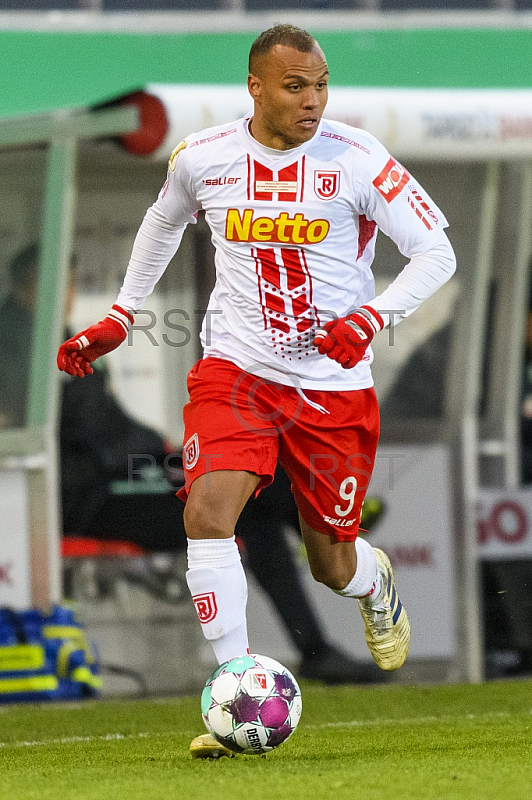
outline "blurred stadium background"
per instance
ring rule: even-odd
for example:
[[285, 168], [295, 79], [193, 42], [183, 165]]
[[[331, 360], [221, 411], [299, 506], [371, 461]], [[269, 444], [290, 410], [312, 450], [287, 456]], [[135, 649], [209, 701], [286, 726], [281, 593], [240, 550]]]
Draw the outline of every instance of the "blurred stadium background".
[[[390, 553], [413, 625], [412, 654], [398, 681], [480, 681], [487, 676], [526, 671], [532, 663], [532, 494], [522, 468], [526, 442], [521, 438], [532, 244], [532, 12], [532, 0], [319, 0], [295, 3], [252, 0], [70, 0], [0, 0], [0, 299], [8, 290], [8, 261], [22, 247], [38, 238], [42, 249], [25, 425], [0, 427], [0, 606], [20, 608], [62, 601], [66, 584], [104, 661], [141, 678], [140, 685], [152, 692], [185, 691], [200, 685], [212, 662], [187, 598], [178, 596], [185, 569], [182, 554], [160, 564], [175, 577], [175, 602], [166, 602], [143, 587], [135, 559], [68, 556], [62, 549], [58, 481], [57, 427], [60, 380], [54, 357], [62, 336], [65, 287], [71, 252], [76, 254], [78, 293], [71, 320], [75, 330], [101, 317], [116, 297], [138, 224], [163, 182], [169, 153], [186, 133], [247, 111], [245, 89], [247, 51], [255, 35], [276, 21], [290, 21], [311, 31], [324, 47], [331, 70], [331, 102], [335, 115], [374, 132], [419, 180], [446, 213], [460, 268], [448, 286], [395, 332], [393, 341], [383, 335], [376, 346], [375, 379], [383, 405], [382, 440], [370, 494], [384, 501], [385, 512], [370, 536]], [[209, 233], [202, 219], [191, 231], [147, 306], [158, 318], [157, 326], [108, 357], [115, 392], [130, 413], [179, 444], [186, 373], [198, 356], [196, 321], [213, 277]], [[249, 613], [255, 648], [291, 665], [296, 655], [266, 598], [251, 580]], [[311, 581], [302, 562], [303, 579], [335, 641], [358, 657], [366, 657], [363, 633], [352, 612]], [[413, 401], [397, 415], [392, 399], [395, 378], [423, 344], [426, 360], [412, 367], [432, 401], [428, 409]], [[402, 265], [392, 245], [381, 237], [374, 269], [378, 283], [389, 281]], [[167, 309], [179, 309], [193, 336], [181, 340], [161, 322]], [[131, 679], [109, 675], [104, 692], [131, 692]]]

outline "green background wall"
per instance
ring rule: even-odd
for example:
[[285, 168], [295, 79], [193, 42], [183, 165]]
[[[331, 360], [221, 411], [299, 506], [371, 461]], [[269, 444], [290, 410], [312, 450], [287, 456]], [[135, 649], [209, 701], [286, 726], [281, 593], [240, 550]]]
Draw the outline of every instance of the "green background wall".
[[[152, 82], [177, 83], [243, 83], [247, 74], [247, 53], [256, 33], [168, 34], [79, 33], [0, 31], [0, 117], [67, 107], [87, 106], [116, 97]], [[327, 54], [333, 82], [339, 85], [471, 88], [532, 88], [532, 30], [494, 29], [479, 29], [314, 31]]]

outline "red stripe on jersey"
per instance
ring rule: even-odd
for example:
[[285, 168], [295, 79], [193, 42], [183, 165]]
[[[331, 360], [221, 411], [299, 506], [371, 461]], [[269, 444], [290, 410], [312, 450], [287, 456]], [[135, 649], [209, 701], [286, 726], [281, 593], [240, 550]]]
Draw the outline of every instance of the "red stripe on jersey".
[[255, 261], [255, 266], [257, 277], [258, 288], [259, 294], [259, 300], [263, 314], [264, 328], [267, 329], [267, 318], [262, 289], [262, 282], [260, 272], [260, 261], [258, 255], [258, 251], [252, 248], [251, 253]]
[[[289, 292], [293, 292], [297, 289], [301, 289], [296, 297], [291, 297], [293, 315], [297, 321], [297, 330], [301, 332], [311, 327], [316, 316], [316, 310], [311, 307], [312, 289], [312, 281], [304, 258], [304, 254], [302, 250], [291, 248], [282, 248], [281, 252], [283, 263], [285, 267], [287, 279], [287, 287]], [[304, 319], [297, 319], [306, 315]], [[312, 308], [313, 313], [309, 314]]]
[[313, 323], [313, 319], [308, 316], [308, 315], [302, 319], [297, 319], [302, 317], [309, 311], [310, 307], [304, 294], [292, 300], [292, 307], [294, 316], [297, 320], [297, 327], [298, 333], [308, 329]]
[[254, 161], [254, 200], [272, 200], [272, 192], [258, 192], [256, 188], [257, 181], [273, 181], [273, 171], [256, 161]]
[[299, 333], [302, 333], [311, 328], [314, 323], [314, 320], [308, 317], [301, 320], [297, 323], [297, 329]]
[[[288, 166], [279, 171], [278, 176], [278, 181], [289, 181], [297, 183], [298, 173], [298, 162], [296, 162]], [[279, 192], [278, 197], [279, 201], [294, 202], [297, 200], [297, 191], [295, 192]]]
[[302, 156], [301, 165], [301, 181], [300, 202], [304, 201], [303, 200], [304, 187], [305, 177], [305, 160], [306, 156], [304, 155]]
[[289, 324], [280, 319], [272, 317], [269, 321], [272, 328], [280, 329], [283, 333], [290, 333], [290, 328]]
[[286, 312], [285, 303], [283, 297], [280, 295], [275, 295], [265, 291], [265, 299], [267, 308], [285, 314]]
[[259, 276], [266, 282], [280, 289], [281, 288], [280, 277], [280, 270], [275, 258], [275, 251], [271, 248], [257, 249], [257, 258], [259, 262], [260, 270]]
[[251, 198], [251, 189], [250, 191], [251, 183], [251, 159], [249, 153], [247, 156], [247, 199], [250, 200]]
[[366, 247], [373, 237], [375, 232], [376, 223], [367, 219], [365, 215], [359, 215], [359, 226], [358, 249], [357, 260], [360, 259], [364, 252]]
[[432, 227], [426, 217], [422, 213], [415, 205], [411, 198], [408, 195], [407, 200], [409, 204], [415, 212], [418, 217], [423, 223], [426, 226], [428, 230], [432, 230]]
[[291, 291], [302, 285], [307, 280], [307, 276], [304, 271], [300, 256], [299, 250], [292, 248], [281, 248], [282, 260], [286, 270], [287, 280], [287, 287], [289, 291]]
[[302, 248], [300, 251], [303, 269], [308, 277], [308, 295], [309, 305], [312, 306], [317, 327], [321, 326], [320, 325], [318, 311], [316, 307], [313, 303], [313, 284], [312, 280], [306, 259], [305, 251]]

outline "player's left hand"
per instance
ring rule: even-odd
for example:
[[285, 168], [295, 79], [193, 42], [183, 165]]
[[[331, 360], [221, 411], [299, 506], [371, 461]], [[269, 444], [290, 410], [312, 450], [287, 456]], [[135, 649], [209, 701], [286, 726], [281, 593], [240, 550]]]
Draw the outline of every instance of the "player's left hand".
[[384, 322], [380, 314], [369, 306], [362, 306], [349, 315], [331, 321], [316, 333], [314, 343], [318, 348], [318, 352], [325, 355], [338, 363], [345, 369], [353, 368], [363, 357], [375, 334], [384, 327]]

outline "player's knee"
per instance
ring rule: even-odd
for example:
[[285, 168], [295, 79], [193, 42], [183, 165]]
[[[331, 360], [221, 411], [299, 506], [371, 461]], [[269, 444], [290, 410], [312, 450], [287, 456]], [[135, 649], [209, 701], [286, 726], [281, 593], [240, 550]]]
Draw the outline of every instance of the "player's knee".
[[216, 512], [211, 508], [209, 503], [203, 503], [189, 499], [186, 504], [183, 518], [185, 530], [188, 538], [197, 539], [204, 538], [208, 539], [225, 538], [232, 536], [234, 532], [234, 526], [227, 522], [222, 514]]
[[340, 591], [346, 587], [353, 577], [346, 569], [343, 565], [335, 565], [322, 564], [311, 567], [311, 572], [314, 579], [318, 582], [323, 584], [334, 591]]

